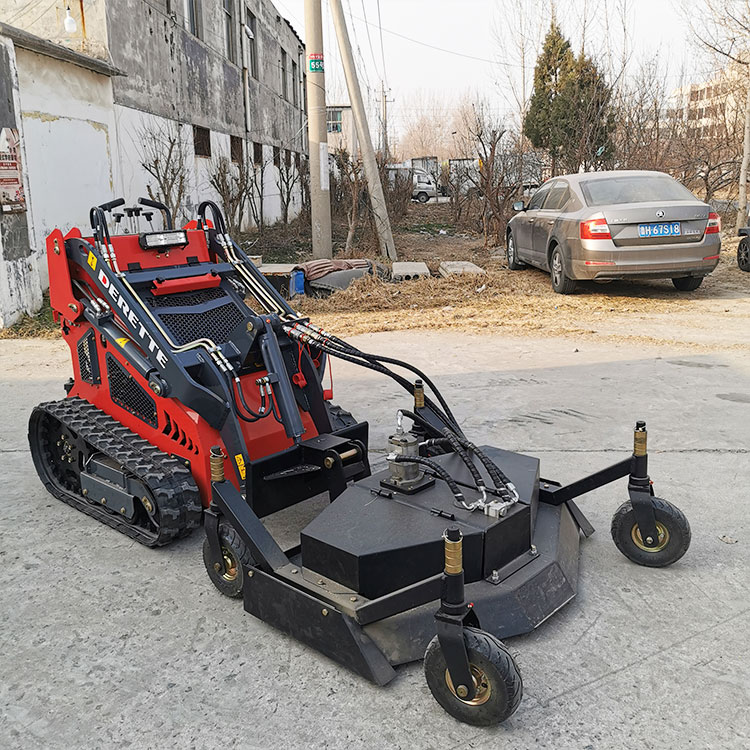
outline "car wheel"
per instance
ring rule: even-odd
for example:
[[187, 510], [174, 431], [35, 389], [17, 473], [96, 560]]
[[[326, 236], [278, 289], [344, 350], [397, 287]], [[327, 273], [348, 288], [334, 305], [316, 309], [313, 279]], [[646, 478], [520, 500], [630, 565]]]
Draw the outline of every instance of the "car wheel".
[[560, 294], [570, 294], [576, 289], [576, 281], [566, 276], [563, 254], [559, 246], [555, 246], [552, 251], [550, 259], [550, 269], [552, 286], [554, 291]]
[[739, 269], [745, 272], [750, 272], [750, 242], [744, 237], [739, 244], [737, 252], [737, 261]]
[[693, 291], [699, 288], [703, 281], [703, 277], [681, 277], [679, 278], [673, 278], [672, 282], [675, 288], [680, 291]]
[[521, 270], [525, 264], [518, 260], [517, 252], [514, 238], [512, 232], [509, 232], [507, 237], [506, 248], [506, 253], [508, 268], [511, 270]]
[[425, 204], [424, 203], [428, 202], [429, 198], [429, 196], [424, 192], [420, 192], [417, 197], [417, 200], [421, 203]]

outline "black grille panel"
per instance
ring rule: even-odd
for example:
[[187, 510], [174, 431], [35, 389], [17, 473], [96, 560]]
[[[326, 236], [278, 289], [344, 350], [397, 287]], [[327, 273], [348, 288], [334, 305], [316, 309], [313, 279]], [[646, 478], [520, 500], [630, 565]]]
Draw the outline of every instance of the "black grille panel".
[[154, 427], [157, 427], [157, 414], [154, 400], [127, 372], [112, 355], [107, 355], [107, 372], [111, 397], [114, 402], [135, 416]]
[[228, 341], [232, 332], [246, 317], [243, 312], [236, 303], [232, 302], [198, 313], [163, 313], [159, 316], [169, 330], [173, 339], [177, 345], [184, 345], [198, 338], [208, 338], [217, 344], [222, 344]]
[[100, 378], [98, 361], [97, 357], [96, 334], [92, 329], [78, 341], [77, 350], [79, 368], [81, 379], [90, 384], [96, 384], [100, 383]]
[[194, 306], [217, 300], [226, 298], [228, 294], [220, 287], [213, 287], [211, 288], [182, 292], [160, 296], [152, 295], [145, 301], [153, 308], [162, 308], [188, 306]]

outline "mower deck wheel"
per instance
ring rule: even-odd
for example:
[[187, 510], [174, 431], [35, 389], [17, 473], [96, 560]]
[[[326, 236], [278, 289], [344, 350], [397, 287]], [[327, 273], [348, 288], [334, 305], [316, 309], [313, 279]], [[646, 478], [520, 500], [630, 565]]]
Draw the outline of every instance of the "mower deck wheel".
[[504, 721], [514, 713], [521, 700], [523, 688], [521, 676], [515, 661], [502, 642], [489, 633], [475, 628], [464, 627], [464, 635], [471, 671], [475, 686], [475, 696], [470, 700], [463, 700], [456, 694], [437, 635], [429, 644], [424, 656], [424, 668], [427, 684], [435, 700], [452, 716], [462, 722], [476, 726], [491, 726]]
[[688, 549], [691, 539], [691, 531], [687, 518], [678, 508], [664, 499], [653, 497], [653, 502], [658, 536], [657, 545], [647, 546], [641, 536], [631, 502], [627, 501], [620, 506], [612, 517], [611, 534], [615, 544], [622, 554], [635, 563], [649, 567], [664, 567], [670, 565], [680, 559]]
[[223, 560], [223, 567], [217, 571], [211, 560], [210, 546], [207, 537], [203, 542], [203, 561], [210, 579], [219, 591], [226, 596], [234, 598], [240, 597], [242, 593], [244, 578], [249, 568], [254, 566], [255, 562], [249, 550], [234, 528], [227, 521], [220, 521], [219, 526], [219, 537], [221, 544]]

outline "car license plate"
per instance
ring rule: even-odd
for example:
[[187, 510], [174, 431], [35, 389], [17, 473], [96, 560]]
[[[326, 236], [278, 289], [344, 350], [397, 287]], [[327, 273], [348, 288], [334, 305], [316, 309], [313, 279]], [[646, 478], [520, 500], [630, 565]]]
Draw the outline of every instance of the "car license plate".
[[655, 237], [678, 236], [681, 234], [681, 227], [680, 222], [670, 222], [664, 223], [642, 224], [638, 225], [638, 235], [642, 238]]

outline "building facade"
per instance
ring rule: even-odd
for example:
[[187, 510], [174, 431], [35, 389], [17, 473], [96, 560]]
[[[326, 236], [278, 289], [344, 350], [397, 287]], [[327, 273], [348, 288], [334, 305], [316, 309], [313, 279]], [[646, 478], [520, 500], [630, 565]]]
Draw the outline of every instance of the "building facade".
[[[175, 194], [187, 217], [202, 199], [223, 200], [215, 187], [221, 170], [237, 177], [241, 169], [251, 185], [239, 224], [244, 228], [295, 216], [301, 205], [300, 167], [307, 156], [304, 45], [294, 29], [269, 0], [89, 0], [71, 5], [66, 31], [67, 3], [59, 0], [41, 14], [37, 3], [0, 0], [0, 22], [0, 85], [12, 90], [13, 109], [0, 114], [0, 164], [12, 162], [8, 144], [15, 137], [15, 172], [21, 176], [23, 203], [9, 210], [10, 198], [5, 195], [0, 222], [0, 325], [8, 325], [23, 311], [38, 309], [47, 280], [43, 249], [45, 236], [56, 227], [87, 226], [90, 206], [119, 196], [131, 202], [150, 194], [162, 197], [160, 188], [168, 181], [159, 172], [170, 153], [171, 169], [179, 169], [181, 189]], [[25, 220], [26, 264], [16, 262], [25, 251], [10, 247], [20, 243], [22, 216]]]

